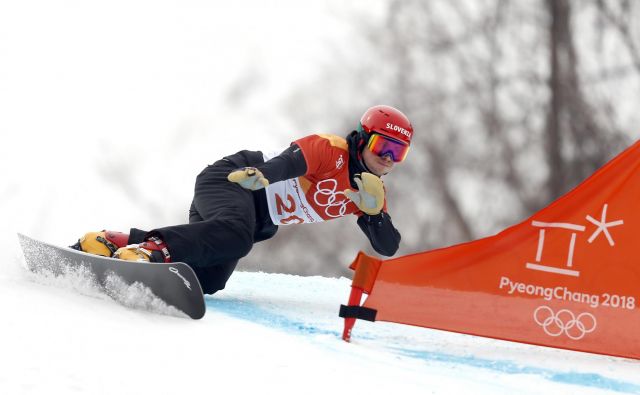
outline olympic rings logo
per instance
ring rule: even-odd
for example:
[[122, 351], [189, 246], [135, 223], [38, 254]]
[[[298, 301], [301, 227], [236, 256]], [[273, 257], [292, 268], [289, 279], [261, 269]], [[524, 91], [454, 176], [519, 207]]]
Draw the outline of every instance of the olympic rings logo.
[[[345, 216], [349, 201], [346, 197], [343, 192], [337, 192], [338, 182], [334, 179], [328, 179], [319, 182], [317, 185], [317, 190], [314, 194], [314, 199], [316, 204], [322, 207], [325, 207], [325, 212], [327, 216], [334, 218]], [[334, 207], [339, 207], [337, 215], [332, 214], [330, 211]], [[337, 195], [343, 195], [345, 199], [337, 201]], [[327, 184], [332, 184], [330, 188], [323, 187]], [[318, 201], [320, 195], [324, 203]]]
[[553, 337], [557, 337], [564, 333], [568, 337], [573, 340], [580, 340], [587, 334], [593, 332], [596, 328], [597, 323], [595, 316], [590, 313], [586, 312], [580, 314], [576, 317], [574, 313], [566, 309], [559, 310], [556, 314], [549, 306], [539, 306], [533, 313], [535, 322], [543, 328], [546, 334]]

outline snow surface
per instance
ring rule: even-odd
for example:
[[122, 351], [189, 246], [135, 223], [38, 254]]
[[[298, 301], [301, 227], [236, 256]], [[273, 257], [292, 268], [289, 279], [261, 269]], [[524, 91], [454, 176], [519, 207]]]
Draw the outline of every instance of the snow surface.
[[356, 324], [351, 344], [341, 341], [342, 321], [337, 315], [338, 308], [348, 297], [350, 281], [345, 278], [338, 279], [244, 272], [234, 273], [225, 291], [206, 297], [207, 313], [202, 320], [192, 321], [151, 297], [142, 287], [117, 285], [110, 287], [111, 298], [80, 276], [71, 274], [63, 278], [49, 278], [27, 272], [22, 256], [2, 261], [0, 273], [0, 307], [3, 311], [0, 368], [0, 394], [58, 393], [125, 394], [230, 393], [325, 394], [329, 393], [472, 394], [573, 394], [640, 393], [640, 362], [630, 360], [519, 344], [381, 322], [372, 323], [360, 321]]

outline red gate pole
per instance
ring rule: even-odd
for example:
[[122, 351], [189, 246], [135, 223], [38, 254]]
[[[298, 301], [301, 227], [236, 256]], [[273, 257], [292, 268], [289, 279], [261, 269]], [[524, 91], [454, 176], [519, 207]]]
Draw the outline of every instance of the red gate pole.
[[[351, 292], [349, 297], [348, 306], [359, 306], [360, 304], [363, 291], [361, 288], [352, 285]], [[344, 327], [342, 338], [345, 342], [350, 342], [351, 336], [351, 332], [355, 324], [356, 318], [345, 318]]]
[[[348, 302], [348, 307], [355, 307], [360, 306], [363, 294], [370, 294], [382, 262], [381, 260], [367, 255], [360, 251], [349, 267], [355, 271], [351, 286], [351, 290]], [[353, 317], [345, 317], [344, 328], [342, 337], [344, 341], [350, 342], [351, 337], [351, 332], [357, 319]]]

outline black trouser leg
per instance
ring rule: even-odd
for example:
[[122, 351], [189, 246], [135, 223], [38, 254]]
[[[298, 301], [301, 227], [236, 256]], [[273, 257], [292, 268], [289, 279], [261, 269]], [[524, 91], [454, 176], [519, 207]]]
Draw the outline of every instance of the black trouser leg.
[[[220, 161], [206, 168], [197, 178], [193, 202], [190, 211], [190, 223], [156, 229], [143, 236], [159, 235], [166, 243], [171, 254], [172, 261], [186, 263], [194, 269], [201, 283], [204, 292], [210, 294], [222, 289], [235, 268], [239, 259], [247, 255], [252, 248], [256, 219], [254, 198], [252, 193], [236, 184], [228, 181], [226, 177], [235, 167], [228, 162]], [[131, 229], [130, 242], [134, 242], [140, 231]]]

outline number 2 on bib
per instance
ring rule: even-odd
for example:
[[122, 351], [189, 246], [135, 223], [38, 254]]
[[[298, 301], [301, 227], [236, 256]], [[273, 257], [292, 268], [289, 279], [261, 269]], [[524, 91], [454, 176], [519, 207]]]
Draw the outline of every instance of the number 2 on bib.
[[[296, 204], [294, 199], [291, 195], [287, 195], [287, 201], [288, 205], [286, 205], [279, 193], [275, 193], [277, 212], [279, 216], [283, 216], [283, 211], [290, 214], [294, 213], [296, 210]], [[301, 218], [295, 215], [291, 215], [281, 219], [280, 222], [282, 224], [300, 224], [304, 222]]]

